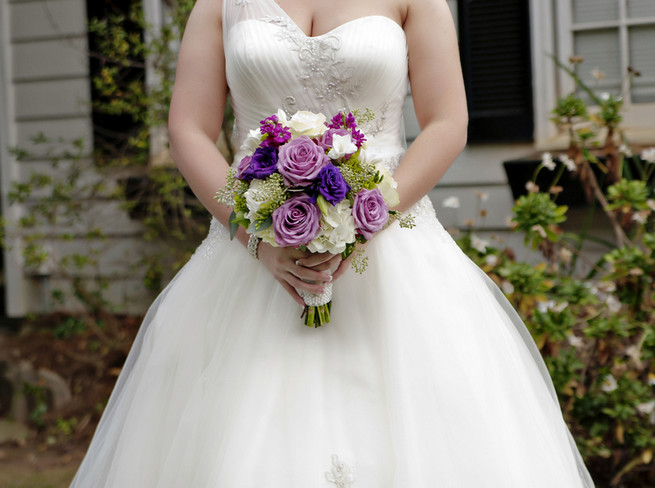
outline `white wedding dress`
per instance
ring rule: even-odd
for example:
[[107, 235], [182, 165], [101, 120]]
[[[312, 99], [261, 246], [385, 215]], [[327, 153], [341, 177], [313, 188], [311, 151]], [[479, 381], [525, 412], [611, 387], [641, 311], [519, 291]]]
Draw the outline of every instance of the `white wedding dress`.
[[[205, 242], [150, 308], [87, 454], [71, 486], [78, 488], [587, 488], [593, 486], [565, 424], [546, 368], [520, 319], [493, 283], [463, 254], [437, 220], [427, 196], [412, 209], [418, 225], [413, 229], [388, 228], [367, 245], [369, 267], [362, 276], [350, 271], [334, 284], [331, 324], [315, 330], [302, 325], [301, 310], [265, 269], [214, 219]], [[224, 37], [227, 76], [240, 140], [264, 118], [282, 108], [290, 114], [302, 109], [333, 115], [341, 109], [371, 109], [377, 117], [363, 128], [370, 135], [367, 148], [394, 169], [404, 151], [402, 108], [407, 90], [407, 48], [403, 29], [390, 18], [374, 14], [348, 22], [321, 36], [307, 37], [273, 0], [224, 0]]]

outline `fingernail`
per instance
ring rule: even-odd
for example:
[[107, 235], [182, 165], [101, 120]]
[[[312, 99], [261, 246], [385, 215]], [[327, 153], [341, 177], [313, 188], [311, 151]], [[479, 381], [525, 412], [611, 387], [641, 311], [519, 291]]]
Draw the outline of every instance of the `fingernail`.
[[332, 282], [333, 277], [334, 276], [330, 275], [328, 277], [328, 282]]
[[295, 263], [295, 265], [300, 266], [300, 260], [296, 260]]

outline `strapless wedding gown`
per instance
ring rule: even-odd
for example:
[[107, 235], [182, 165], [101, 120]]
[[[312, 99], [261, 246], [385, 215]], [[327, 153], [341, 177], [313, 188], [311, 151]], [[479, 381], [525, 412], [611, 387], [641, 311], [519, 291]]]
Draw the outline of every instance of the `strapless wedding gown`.
[[[561, 415], [547, 371], [523, 324], [496, 287], [459, 249], [437, 219], [427, 196], [411, 210], [418, 224], [411, 230], [391, 226], [367, 245], [369, 267], [362, 276], [350, 271], [335, 283], [331, 324], [315, 330], [302, 325], [301, 309], [240, 243], [230, 241], [226, 229], [214, 220], [209, 233], [192, 258], [151, 306], [89, 449], [72, 486], [78, 488], [575, 488], [593, 486]], [[403, 29], [391, 19], [376, 14], [350, 21], [321, 36], [307, 37], [273, 0], [224, 0], [224, 37], [227, 77], [236, 118], [237, 144], [265, 117], [283, 108], [289, 115], [303, 109], [332, 115], [343, 109], [371, 109], [377, 116], [363, 128], [368, 135], [368, 150], [394, 170], [403, 154], [402, 106], [407, 92], [407, 48]]]

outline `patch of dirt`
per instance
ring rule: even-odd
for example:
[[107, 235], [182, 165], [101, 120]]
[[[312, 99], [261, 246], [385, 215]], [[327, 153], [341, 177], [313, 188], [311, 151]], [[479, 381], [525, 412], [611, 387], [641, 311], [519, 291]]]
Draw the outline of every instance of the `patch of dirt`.
[[111, 328], [97, 322], [89, 326], [89, 318], [58, 314], [40, 318], [25, 323], [15, 332], [0, 330], [0, 360], [16, 364], [27, 360], [35, 370], [48, 369], [64, 379], [72, 394], [72, 400], [56, 411], [50, 406], [39, 411], [30, 405], [29, 433], [26, 438], [0, 443], [0, 488], [52, 488], [67, 487], [83, 457], [141, 322], [141, 317], [113, 316]]

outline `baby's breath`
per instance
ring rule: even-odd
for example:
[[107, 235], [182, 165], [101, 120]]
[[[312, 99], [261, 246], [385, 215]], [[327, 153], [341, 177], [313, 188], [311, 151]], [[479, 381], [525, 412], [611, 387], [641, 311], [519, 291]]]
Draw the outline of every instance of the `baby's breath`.
[[282, 175], [278, 173], [274, 173], [268, 177], [258, 189], [258, 192], [265, 201], [260, 207], [258, 211], [259, 215], [263, 218], [267, 218], [280, 206], [287, 200], [287, 189], [284, 183]]
[[365, 255], [364, 249], [360, 248], [356, 248], [353, 252], [353, 256], [351, 262], [351, 266], [354, 270], [356, 272], [360, 274], [364, 273], [368, 266], [368, 256]]
[[354, 195], [363, 189], [373, 189], [376, 185], [376, 178], [378, 178], [378, 172], [375, 167], [371, 164], [362, 163], [358, 157], [358, 153], [356, 153], [348, 159], [340, 163], [339, 169], [345, 181], [347, 182], [351, 189], [350, 194]]

